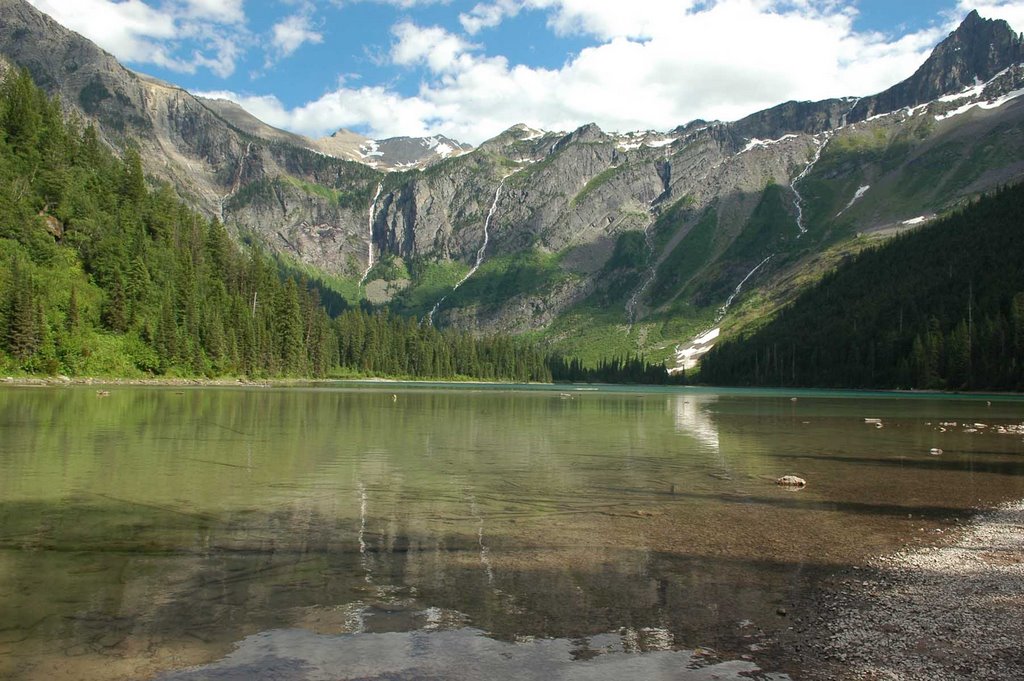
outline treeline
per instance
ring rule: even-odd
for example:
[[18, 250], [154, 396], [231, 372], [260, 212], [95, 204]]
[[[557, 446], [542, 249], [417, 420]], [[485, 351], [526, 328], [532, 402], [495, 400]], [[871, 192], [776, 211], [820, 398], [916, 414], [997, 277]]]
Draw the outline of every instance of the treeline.
[[340, 351], [339, 361], [341, 366], [374, 375], [451, 378], [466, 377], [487, 380], [510, 380], [520, 382], [551, 382], [552, 376], [547, 364], [547, 357], [534, 345], [522, 340], [500, 335], [477, 338], [467, 332], [450, 329], [440, 331], [430, 324], [410, 318], [392, 316], [385, 311], [370, 314], [360, 308], [342, 313], [335, 321]]
[[169, 187], [147, 188], [138, 151], [130, 149], [118, 160], [90, 128], [64, 118], [61, 107], [36, 88], [25, 71], [9, 73], [0, 86], [0, 370], [73, 375], [178, 375], [323, 376], [355, 372], [373, 375], [544, 381], [551, 378], [543, 353], [523, 343], [504, 337], [478, 339], [387, 316], [349, 310], [333, 318], [325, 311], [320, 288], [298, 277], [281, 275], [281, 269], [257, 248], [239, 249], [216, 219], [207, 220], [184, 205]]
[[622, 383], [663, 385], [684, 383], [684, 376], [671, 376], [664, 364], [651, 364], [638, 354], [624, 358], [601, 359], [596, 366], [586, 366], [578, 359], [569, 359], [559, 356], [552, 356], [548, 362], [552, 378], [555, 382]]
[[868, 388], [969, 389], [1024, 390], [1024, 185], [1016, 185], [979, 200], [935, 224], [897, 238], [850, 260], [802, 295], [772, 321], [751, 336], [719, 345], [703, 359], [699, 375], [702, 382], [716, 384]]

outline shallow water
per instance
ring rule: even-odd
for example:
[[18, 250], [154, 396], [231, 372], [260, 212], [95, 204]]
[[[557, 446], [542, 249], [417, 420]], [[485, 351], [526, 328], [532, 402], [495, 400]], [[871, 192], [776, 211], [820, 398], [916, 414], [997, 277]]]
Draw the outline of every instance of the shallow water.
[[[772, 663], [759, 657], [762, 642], [790, 622], [777, 611], [792, 608], [825, 575], [897, 548], [935, 541], [973, 509], [1024, 496], [1024, 433], [998, 431], [1024, 422], [1024, 402], [1016, 399], [802, 392], [375, 385], [283, 389], [113, 387], [106, 398], [87, 388], [0, 388], [0, 678], [35, 679], [651, 678], [660, 679], [735, 678]], [[809, 487], [793, 493], [773, 484], [784, 473], [805, 477]]]

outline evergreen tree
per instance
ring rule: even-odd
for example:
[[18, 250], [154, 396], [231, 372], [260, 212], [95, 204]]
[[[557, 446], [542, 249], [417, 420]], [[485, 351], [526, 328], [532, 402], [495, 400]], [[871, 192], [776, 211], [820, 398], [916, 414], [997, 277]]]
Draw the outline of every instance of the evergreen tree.
[[73, 333], [78, 330], [80, 323], [80, 315], [77, 296], [77, 288], [73, 285], [70, 291], [69, 298], [65, 320], [65, 327], [68, 332]]
[[24, 362], [33, 354], [39, 345], [41, 338], [40, 310], [32, 282], [28, 278], [23, 269], [14, 262], [11, 273], [12, 288], [7, 323], [7, 350], [15, 359]]

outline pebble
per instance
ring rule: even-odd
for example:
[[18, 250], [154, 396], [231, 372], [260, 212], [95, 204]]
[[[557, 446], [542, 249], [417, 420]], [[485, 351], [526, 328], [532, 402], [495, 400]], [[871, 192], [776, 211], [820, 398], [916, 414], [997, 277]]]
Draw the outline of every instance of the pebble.
[[[1020, 643], [1024, 638], [1024, 618], [1019, 616], [1024, 604], [1024, 500], [977, 517], [954, 532], [944, 545], [906, 550], [876, 559], [866, 569], [869, 579], [847, 580], [818, 605], [819, 620], [803, 642], [813, 649], [809, 659], [832, 660], [833, 664], [815, 664], [801, 678], [846, 681], [869, 679], [920, 681], [939, 679], [978, 679], [995, 681], [1024, 679], [1024, 657], [1020, 653]], [[833, 661], [844, 663], [838, 669]]]

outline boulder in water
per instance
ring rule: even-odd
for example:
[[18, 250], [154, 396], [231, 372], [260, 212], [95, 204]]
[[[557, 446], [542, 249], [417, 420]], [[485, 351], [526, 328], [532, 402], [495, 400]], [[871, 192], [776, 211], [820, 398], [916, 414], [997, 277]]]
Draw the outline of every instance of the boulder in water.
[[784, 487], [801, 488], [806, 486], [806, 480], [794, 475], [784, 475], [776, 480], [776, 484]]

